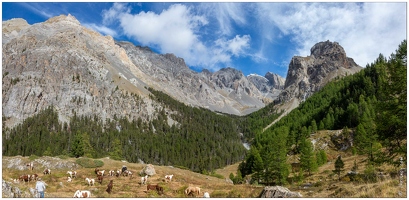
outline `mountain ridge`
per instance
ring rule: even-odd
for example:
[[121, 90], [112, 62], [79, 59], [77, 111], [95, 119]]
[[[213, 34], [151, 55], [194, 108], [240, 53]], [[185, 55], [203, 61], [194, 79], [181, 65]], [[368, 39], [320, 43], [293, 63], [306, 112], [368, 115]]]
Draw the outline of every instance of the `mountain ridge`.
[[[245, 115], [260, 109], [273, 102], [277, 104], [295, 98], [299, 100], [302, 95], [307, 96], [313, 93], [305, 91], [309, 83], [304, 81], [299, 85], [289, 84], [293, 82], [301, 83], [298, 79], [302, 76], [306, 79], [307, 73], [300, 75], [289, 66], [289, 72], [285, 79], [269, 71], [265, 76], [257, 75], [244, 76], [242, 72], [233, 68], [223, 68], [215, 72], [211, 72], [205, 69], [200, 72], [192, 71], [182, 59], [171, 53], [163, 54], [157, 54], [148, 47], [136, 46], [130, 42], [124, 41], [116, 41], [110, 36], [104, 36], [92, 30], [83, 27], [75, 17], [69, 14], [51, 18], [41, 23], [30, 25], [23, 19], [14, 19], [3, 22], [3, 115], [8, 118], [6, 126], [18, 123], [42, 109], [54, 104], [61, 114], [60, 120], [67, 121], [75, 113], [81, 115], [89, 115], [96, 112], [105, 119], [111, 119], [115, 116], [125, 116], [130, 119], [136, 119], [142, 117], [145, 121], [155, 117], [155, 107], [161, 106], [148, 98], [150, 93], [146, 88], [150, 87], [164, 92], [176, 99], [188, 105], [201, 107], [223, 113], [238, 115]], [[322, 56], [337, 56], [338, 49], [324, 51], [320, 55], [321, 49], [317, 48], [309, 58], [325, 60]], [[315, 83], [315, 92], [322, 86], [321, 82]], [[294, 57], [291, 63], [297, 63], [298, 57]], [[300, 94], [298, 88], [302, 88]], [[69, 78], [66, 74], [71, 74]]]

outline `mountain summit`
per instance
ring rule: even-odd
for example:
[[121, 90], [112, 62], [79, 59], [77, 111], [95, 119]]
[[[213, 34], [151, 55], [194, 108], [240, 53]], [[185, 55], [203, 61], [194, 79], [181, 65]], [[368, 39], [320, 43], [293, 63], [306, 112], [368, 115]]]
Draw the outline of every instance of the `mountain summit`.
[[[336, 42], [324, 41], [326, 42], [319, 42], [312, 47], [310, 56], [304, 57], [298, 56], [294, 56], [290, 62], [285, 83], [284, 89], [275, 102], [277, 104], [283, 103], [288, 105], [290, 103], [296, 105], [303, 101], [321, 88], [330, 81], [337, 77], [347, 76], [356, 73], [363, 68], [356, 64], [352, 58], [347, 57], [343, 47]], [[294, 105], [289, 107], [294, 108]]]

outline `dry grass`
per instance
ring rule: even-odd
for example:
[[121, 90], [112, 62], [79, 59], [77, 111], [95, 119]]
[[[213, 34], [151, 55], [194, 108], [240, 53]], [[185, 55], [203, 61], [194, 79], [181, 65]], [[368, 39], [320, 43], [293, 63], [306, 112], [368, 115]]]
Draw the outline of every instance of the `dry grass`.
[[[34, 169], [33, 172], [26, 170], [22, 171], [18, 170], [8, 169], [3, 166], [2, 174], [2, 178], [7, 181], [14, 179], [23, 174], [28, 174], [37, 173], [48, 185], [45, 196], [58, 198], [63, 197], [72, 197], [76, 190], [90, 190], [93, 197], [105, 197], [114, 198], [118, 197], [127, 198], [145, 197], [164, 198], [172, 197], [177, 198], [186, 197], [183, 192], [189, 185], [201, 187], [201, 194], [197, 197], [202, 197], [204, 192], [209, 192], [212, 198], [215, 195], [219, 197], [257, 197], [264, 187], [257, 187], [246, 185], [233, 185], [228, 183], [223, 179], [192, 172], [188, 170], [181, 169], [169, 166], [154, 166], [156, 174], [148, 178], [148, 184], [158, 184], [164, 188], [164, 194], [159, 195], [154, 191], [146, 191], [146, 185], [140, 185], [140, 179], [139, 172], [147, 165], [143, 164], [128, 163], [102, 158], [104, 165], [101, 169], [109, 170], [120, 169], [122, 165], [126, 165], [128, 169], [134, 173], [133, 178], [125, 177], [113, 177], [105, 176], [102, 184], [96, 182], [94, 186], [90, 186], [86, 183], [85, 178], [96, 178], [93, 168], [81, 168], [77, 169], [78, 177], [74, 178], [72, 182], [67, 182], [67, 169], [52, 169], [52, 175], [42, 175], [42, 169]], [[24, 191], [35, 187], [35, 182], [24, 183], [20, 182], [17, 186]], [[105, 191], [110, 180], [113, 180], [113, 189], [111, 195]], [[164, 182], [164, 176], [168, 174], [175, 174], [171, 182]], [[75, 158], [68, 158], [73, 162], [75, 162]], [[28, 162], [28, 157], [22, 158]]]
[[[105, 176], [104, 180], [102, 184], [96, 183], [95, 186], [88, 186], [85, 180], [86, 177], [92, 178], [96, 178], [93, 168], [81, 168], [77, 169], [78, 177], [70, 183], [67, 182], [67, 169], [53, 170], [51, 175], [42, 175], [42, 169], [35, 169], [33, 172], [39, 174], [48, 185], [46, 192], [46, 197], [72, 197], [76, 190], [90, 190], [93, 197], [108, 197], [113, 198], [117, 197], [128, 198], [146, 197], [161, 198], [181, 198], [186, 197], [184, 190], [189, 186], [198, 186], [202, 188], [202, 194], [197, 197], [202, 197], [204, 192], [208, 192], [211, 197], [215, 197], [224, 198], [228, 197], [243, 198], [258, 197], [264, 187], [253, 185], [233, 185], [228, 183], [223, 179], [192, 172], [191, 171], [169, 166], [155, 166], [156, 174], [148, 179], [148, 184], [158, 184], [164, 188], [164, 194], [159, 195], [154, 191], [147, 192], [145, 185], [141, 186], [139, 172], [147, 165], [143, 164], [130, 163], [112, 160], [108, 158], [101, 158], [105, 165], [99, 169], [112, 170], [120, 169], [125, 164], [134, 174], [133, 178], [125, 177], [111, 177]], [[309, 176], [304, 172], [304, 181], [300, 183], [294, 182], [286, 185], [291, 191], [300, 192], [304, 197], [311, 198], [359, 198], [363, 197], [378, 198], [384, 198], [407, 197], [407, 181], [405, 176], [401, 186], [399, 178], [389, 178], [375, 183], [367, 182], [351, 182], [345, 176], [347, 172], [351, 170], [355, 160], [358, 165], [358, 172], [362, 174], [366, 167], [365, 156], [352, 155], [348, 152], [340, 152], [328, 149], [327, 154], [329, 162], [320, 167], [318, 171]], [[4, 164], [4, 156], [2, 175], [3, 180], [9, 181], [23, 174], [32, 173], [28, 170], [23, 171], [12, 169], [8, 169]], [[341, 155], [345, 165], [343, 173], [341, 175], [342, 180], [338, 182], [338, 178], [332, 171], [334, 168], [334, 163], [338, 155]], [[236, 175], [238, 163], [214, 171], [228, 179], [230, 173]], [[393, 172], [397, 172], [397, 168], [387, 165], [383, 165], [375, 169], [381, 171], [388, 173]], [[18, 186], [23, 192], [35, 187], [35, 182], [28, 183], [19, 183]], [[105, 191], [110, 180], [114, 180], [114, 186], [111, 195]], [[168, 174], [175, 174], [171, 182], [164, 182], [164, 176]], [[29, 157], [22, 157], [24, 163], [29, 161]], [[69, 161], [75, 162], [75, 158], [68, 158]], [[295, 174], [291, 173], [289, 179], [291, 180]], [[289, 158], [288, 161], [291, 162], [296, 158]], [[307, 183], [311, 185], [305, 187]]]

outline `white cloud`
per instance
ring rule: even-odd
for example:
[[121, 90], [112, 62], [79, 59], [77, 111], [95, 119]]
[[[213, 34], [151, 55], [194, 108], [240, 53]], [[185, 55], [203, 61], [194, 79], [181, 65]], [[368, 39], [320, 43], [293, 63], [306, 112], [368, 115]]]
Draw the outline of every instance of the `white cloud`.
[[245, 55], [245, 48], [246, 50], [249, 46], [250, 37], [249, 35], [245, 35], [241, 37], [238, 35], [236, 35], [233, 39], [229, 40], [221, 39], [216, 40], [215, 43], [218, 48], [219, 46], [221, 50], [222, 49], [226, 52], [228, 52], [237, 57], [238, 57], [241, 55]]
[[[318, 42], [327, 40], [339, 42], [344, 48], [348, 56], [353, 58], [358, 64], [364, 67], [366, 64], [372, 62], [381, 53], [387, 56], [394, 51], [403, 39], [406, 39], [406, 3], [341, 3], [337, 4], [327, 3], [294, 3], [286, 4], [269, 3], [258, 5], [258, 15], [260, 19], [268, 19], [262, 21], [270, 23], [265, 27], [275, 27], [279, 29], [282, 34], [289, 36], [293, 42], [297, 45], [297, 52], [294, 54], [305, 56], [310, 55], [310, 48]], [[273, 32], [270, 28], [265, 31]]]
[[152, 46], [158, 48], [161, 53], [172, 53], [179, 57], [184, 58], [188, 65], [208, 68], [211, 70], [218, 70], [221, 66], [219, 65], [225, 65], [231, 62], [231, 57], [234, 56], [238, 57], [246, 54], [245, 50], [249, 47], [250, 35], [237, 35], [231, 39], [226, 39], [226, 37], [210, 42], [212, 39], [206, 38], [201, 34], [201, 30], [208, 25], [208, 16], [195, 14], [192, 8], [179, 4], [174, 4], [165, 9], [161, 13], [157, 13], [150, 11], [146, 12], [142, 11], [136, 14], [132, 14], [126, 4], [121, 4], [117, 3], [108, 10], [103, 11], [103, 20], [105, 24], [110, 24], [118, 20], [125, 36], [133, 38], [143, 45]]
[[117, 35], [116, 31], [112, 29], [105, 26], [99, 26], [93, 23], [85, 23], [81, 24], [88, 28], [92, 29], [98, 32], [103, 34], [104, 35], [109, 35], [113, 37], [116, 37]]
[[234, 34], [234, 29], [232, 24], [233, 22], [240, 25], [244, 25], [248, 23], [247, 22], [248, 6], [246, 10], [245, 4], [239, 3], [203, 3], [197, 6], [198, 11], [205, 13], [206, 16], [210, 17], [216, 21], [218, 25], [218, 34], [225, 35], [229, 35]]
[[52, 17], [56, 15], [56, 14], [53, 13], [48, 11], [47, 13], [46, 8], [40, 4], [36, 3], [20, 3], [20, 5], [21, 5], [35, 13], [42, 16], [47, 19]]

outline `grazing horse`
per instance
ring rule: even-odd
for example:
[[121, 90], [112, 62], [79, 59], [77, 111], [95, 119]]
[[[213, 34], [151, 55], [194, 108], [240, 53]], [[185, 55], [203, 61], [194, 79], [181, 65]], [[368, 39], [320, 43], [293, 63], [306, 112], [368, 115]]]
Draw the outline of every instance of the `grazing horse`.
[[91, 192], [87, 190], [77, 190], [74, 195], [73, 197], [76, 198], [87, 198], [91, 197]]
[[195, 194], [200, 195], [200, 188], [198, 187], [189, 186], [185, 191], [185, 194], [188, 196], [191, 194], [195, 196], [197, 195]]
[[110, 194], [113, 187], [113, 180], [110, 180], [110, 182], [107, 186], [107, 187], [106, 191]]

